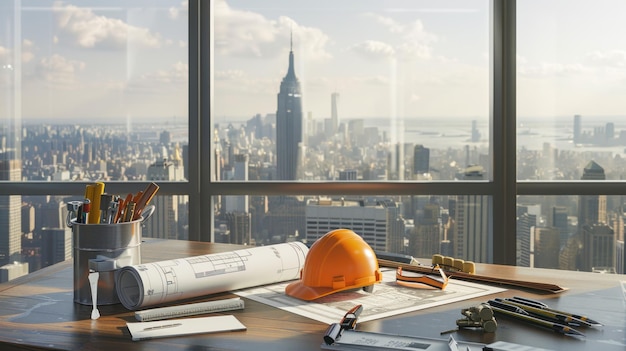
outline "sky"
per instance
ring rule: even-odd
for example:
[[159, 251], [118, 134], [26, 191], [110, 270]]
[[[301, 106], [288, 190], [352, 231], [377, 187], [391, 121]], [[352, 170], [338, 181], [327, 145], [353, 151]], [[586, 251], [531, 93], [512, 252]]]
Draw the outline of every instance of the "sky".
[[[392, 0], [317, 1], [308, 3], [292, 0], [213, 0], [213, 97], [211, 106], [214, 119], [247, 119], [258, 113], [262, 115], [275, 112], [279, 85], [287, 70], [289, 50], [294, 52], [296, 74], [302, 86], [304, 113], [316, 119], [328, 118], [330, 114], [330, 97], [333, 92], [340, 93], [339, 112], [342, 118], [448, 118], [487, 119], [489, 112], [489, 0]], [[83, 119], [102, 120], [128, 118], [147, 121], [158, 118], [186, 120], [188, 108], [188, 74], [187, 1], [171, 0], [48, 1], [44, 0], [22, 0], [18, 21], [11, 1], [0, 3], [0, 22], [9, 24], [0, 28], [0, 82], [5, 88], [0, 93], [8, 97], [0, 101], [15, 101], [16, 90], [21, 99], [20, 113], [23, 119]], [[621, 17], [626, 11], [626, 0], [517, 0], [517, 115], [544, 118], [559, 116], [624, 116], [626, 104], [626, 22]]]

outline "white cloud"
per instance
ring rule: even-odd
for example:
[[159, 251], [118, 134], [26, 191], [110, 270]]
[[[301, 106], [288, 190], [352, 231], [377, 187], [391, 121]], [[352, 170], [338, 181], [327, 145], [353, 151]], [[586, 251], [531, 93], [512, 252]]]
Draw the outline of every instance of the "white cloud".
[[221, 71], [216, 71], [215, 74], [215, 79], [218, 80], [226, 80], [241, 79], [244, 75], [243, 71], [239, 70], [225, 70]]
[[364, 42], [356, 44], [348, 48], [348, 50], [355, 52], [364, 57], [371, 59], [383, 59], [392, 57], [395, 55], [395, 51], [393, 47], [385, 43], [378, 41], [369, 40]]
[[580, 74], [590, 70], [586, 68], [581, 64], [576, 63], [574, 64], [545, 63], [544, 63], [537, 65], [518, 65], [518, 72], [521, 76], [532, 77], [547, 77], [564, 76]]
[[35, 49], [34, 44], [31, 40], [24, 39], [22, 43], [22, 57], [21, 55], [22, 62], [29, 62], [33, 60], [35, 56], [34, 52], [32, 51]]
[[188, 11], [188, 1], [182, 1], [180, 5], [180, 7], [171, 7], [169, 10], [169, 14], [171, 19], [178, 19], [182, 17], [183, 18], [187, 17]]
[[293, 34], [294, 51], [310, 60], [331, 58], [331, 56], [325, 48], [330, 38], [319, 29], [300, 25], [290, 18], [283, 16], [274, 21], [254, 12], [233, 9], [223, 0], [216, 0], [214, 8], [215, 18], [215, 45], [218, 54], [234, 56], [255, 57], [271, 57], [282, 54], [290, 42], [290, 35]]
[[400, 38], [403, 41], [394, 47], [397, 57], [405, 59], [427, 59], [432, 57], [432, 44], [438, 40], [437, 36], [425, 30], [423, 23], [419, 19], [407, 24], [403, 24], [391, 18], [372, 13], [368, 13], [364, 16], [371, 17], [376, 22], [382, 25], [386, 30]]
[[128, 82], [126, 88], [130, 91], [137, 92], [160, 93], [172, 90], [178, 90], [186, 88], [188, 80], [188, 63], [178, 62], [165, 69], [157, 70], [148, 74], [144, 74]]
[[67, 35], [73, 43], [86, 48], [92, 48], [97, 46], [117, 49], [127, 47], [129, 40], [132, 45], [151, 48], [158, 48], [161, 44], [161, 39], [159, 34], [151, 33], [149, 29], [133, 26], [128, 24], [119, 19], [110, 18], [103, 16], [96, 15], [91, 9], [81, 8], [71, 5], [63, 6], [60, 2], [56, 2], [53, 7], [53, 11], [55, 11], [57, 16], [57, 23], [62, 34]]
[[614, 67], [626, 67], [626, 51], [620, 50], [612, 50], [614, 51], [602, 52], [597, 51], [587, 54], [587, 59], [591, 64], [603, 66]]
[[69, 60], [57, 54], [48, 57], [43, 57], [38, 63], [36, 69], [36, 77], [50, 83], [51, 86], [62, 88], [71, 88], [76, 84], [77, 80], [76, 73], [85, 69], [85, 63], [80, 61]]

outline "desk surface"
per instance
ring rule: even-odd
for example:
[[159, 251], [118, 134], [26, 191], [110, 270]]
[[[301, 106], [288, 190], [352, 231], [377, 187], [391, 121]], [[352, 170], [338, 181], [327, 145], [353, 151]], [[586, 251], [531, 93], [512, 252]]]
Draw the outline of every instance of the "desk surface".
[[[145, 350], [207, 349], [226, 350], [319, 350], [327, 325], [247, 299], [245, 309], [223, 313], [234, 315], [247, 327], [247, 331], [176, 337], [133, 342], [125, 322], [135, 322], [134, 312], [125, 309], [121, 304], [99, 307], [101, 317], [95, 321], [90, 319], [91, 307], [73, 303], [72, 260], [42, 269], [27, 276], [0, 285], [0, 349], [5, 350], [15, 349], [30, 350], [37, 349], [126, 350], [130, 349]], [[502, 293], [358, 324], [358, 330], [431, 338], [446, 339], [439, 332], [455, 328], [455, 320], [462, 318], [461, 310], [495, 297], [523, 296], [543, 300], [552, 307], [587, 315], [603, 323], [601, 328], [584, 329], [586, 340], [579, 340], [503, 317], [497, 317], [498, 329], [493, 333], [462, 329], [453, 334], [456, 339], [487, 344], [499, 340], [556, 350], [626, 350], [626, 281], [626, 276], [477, 264], [477, 273], [516, 279], [552, 283], [568, 288], [566, 292], [558, 294], [541, 294], [509, 288]], [[149, 262], [235, 250], [239, 247], [220, 244], [162, 240], [147, 240], [142, 245], [142, 261]], [[230, 292], [198, 298], [196, 302], [234, 297]]]

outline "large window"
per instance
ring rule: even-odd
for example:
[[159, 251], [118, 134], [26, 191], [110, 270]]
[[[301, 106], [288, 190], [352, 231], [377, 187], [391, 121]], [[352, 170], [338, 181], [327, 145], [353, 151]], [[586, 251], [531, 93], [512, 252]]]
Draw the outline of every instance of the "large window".
[[[517, 1], [517, 179], [529, 187], [536, 186], [530, 195], [539, 195], [548, 191], [559, 191], [551, 196], [521, 196], [518, 201], [518, 265], [559, 268], [576, 270], [624, 273], [624, 203], [622, 197], [625, 185], [621, 182], [626, 174], [626, 124], [623, 116], [626, 109], [623, 96], [626, 91], [626, 52], [617, 33], [626, 31], [626, 25], [618, 14], [626, 10], [626, 3], [618, 0], [592, 1]], [[546, 188], [539, 188], [538, 182], [546, 182]]]
[[[2, 264], [20, 260], [42, 268], [31, 255], [68, 255], [53, 243], [68, 242], [68, 229], [63, 226], [66, 200], [82, 198], [87, 183], [104, 180], [108, 193], [125, 194], [143, 189], [152, 180], [161, 186], [156, 198], [158, 227], [148, 224], [145, 236], [259, 245], [292, 240], [312, 241], [334, 227], [349, 227], [368, 238], [375, 250], [400, 252], [425, 257], [437, 252], [475, 261], [553, 267], [555, 262], [545, 259], [546, 250], [559, 250], [559, 257], [568, 257], [563, 247], [583, 247], [587, 241], [597, 259], [611, 249], [614, 266], [577, 251], [574, 259], [589, 257], [583, 268], [567, 265], [557, 268], [621, 272], [623, 252], [623, 230], [620, 195], [626, 195], [622, 180], [620, 101], [624, 73], [619, 48], [610, 45], [622, 22], [605, 19], [607, 27], [587, 25], [594, 15], [615, 14], [620, 1], [566, 3], [557, 1], [373, 1], [296, 3], [231, 0], [65, 2], [59, 1], [0, 1], [0, 119], [0, 227]], [[580, 216], [601, 217], [606, 221], [581, 221]], [[587, 18], [574, 17], [583, 8]]]

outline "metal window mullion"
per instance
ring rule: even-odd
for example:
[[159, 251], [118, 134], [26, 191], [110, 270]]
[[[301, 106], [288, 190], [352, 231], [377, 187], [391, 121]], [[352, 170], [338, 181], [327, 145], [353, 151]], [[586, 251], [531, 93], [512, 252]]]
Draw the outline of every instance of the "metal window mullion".
[[494, 195], [492, 216], [493, 224], [493, 263], [512, 265], [516, 265], [516, 110], [516, 0], [492, 0], [491, 5], [491, 89], [490, 144], [492, 159], [493, 181], [497, 191]]

